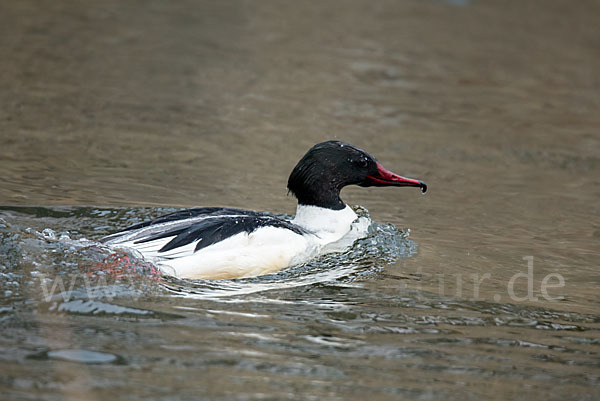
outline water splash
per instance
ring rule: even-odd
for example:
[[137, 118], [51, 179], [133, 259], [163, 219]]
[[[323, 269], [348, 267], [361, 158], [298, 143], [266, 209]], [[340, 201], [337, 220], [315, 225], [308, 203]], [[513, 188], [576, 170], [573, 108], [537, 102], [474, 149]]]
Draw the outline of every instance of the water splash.
[[[367, 237], [357, 240], [352, 247], [343, 252], [327, 254], [308, 263], [265, 276], [242, 279], [215, 281], [180, 279], [160, 274], [152, 264], [131, 253], [117, 253], [93, 240], [118, 228], [172, 211], [164, 208], [150, 209], [51, 208], [1, 208], [0, 213], [0, 261], [0, 284], [5, 297], [37, 300], [51, 303], [89, 300], [136, 299], [149, 296], [171, 296], [201, 298], [215, 298], [332, 282], [351, 282], [379, 271], [386, 265], [402, 257], [409, 257], [416, 253], [417, 244], [408, 239], [409, 232], [404, 232], [389, 224], [371, 223]], [[358, 206], [354, 210], [361, 217], [370, 217], [367, 210]], [[100, 305], [86, 305], [90, 312], [106, 308]]]

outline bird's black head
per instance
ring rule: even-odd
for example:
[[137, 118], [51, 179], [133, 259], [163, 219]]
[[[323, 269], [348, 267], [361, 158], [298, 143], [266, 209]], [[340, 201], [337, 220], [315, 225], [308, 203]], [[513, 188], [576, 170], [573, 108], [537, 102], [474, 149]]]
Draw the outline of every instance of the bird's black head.
[[373, 186], [411, 186], [420, 187], [424, 193], [427, 188], [426, 184], [420, 181], [399, 176], [387, 170], [372, 156], [363, 150], [348, 144], [338, 141], [327, 141], [313, 146], [302, 158], [294, 168], [288, 180], [288, 189], [297, 197], [299, 204], [318, 206], [338, 210], [343, 209], [345, 205], [339, 196], [340, 190], [346, 185]]

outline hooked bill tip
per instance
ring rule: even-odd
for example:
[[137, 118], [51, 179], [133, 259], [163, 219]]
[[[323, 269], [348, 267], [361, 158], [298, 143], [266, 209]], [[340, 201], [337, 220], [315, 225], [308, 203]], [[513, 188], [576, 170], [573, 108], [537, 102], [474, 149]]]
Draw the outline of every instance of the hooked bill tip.
[[423, 182], [421, 182], [421, 186], [422, 194], [425, 194], [427, 191], [427, 185]]

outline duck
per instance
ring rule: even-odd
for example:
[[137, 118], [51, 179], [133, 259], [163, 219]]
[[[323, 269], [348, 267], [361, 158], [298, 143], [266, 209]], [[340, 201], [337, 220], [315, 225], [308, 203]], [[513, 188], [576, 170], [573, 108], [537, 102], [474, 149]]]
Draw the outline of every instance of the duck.
[[369, 218], [360, 216], [340, 198], [340, 192], [345, 186], [354, 185], [362, 187], [418, 187], [424, 194], [428, 187], [423, 181], [398, 175], [388, 170], [371, 155], [358, 147], [336, 140], [329, 140], [312, 146], [295, 166], [288, 179], [287, 189], [298, 201], [295, 217], [291, 219], [278, 217], [270, 213], [223, 207], [203, 207], [181, 210], [125, 228], [100, 240], [106, 247], [129, 251], [158, 267], [162, 273], [184, 279], [218, 280], [253, 277], [275, 273], [286, 268], [303, 264], [314, 258], [327, 253], [342, 251], [368, 234]]

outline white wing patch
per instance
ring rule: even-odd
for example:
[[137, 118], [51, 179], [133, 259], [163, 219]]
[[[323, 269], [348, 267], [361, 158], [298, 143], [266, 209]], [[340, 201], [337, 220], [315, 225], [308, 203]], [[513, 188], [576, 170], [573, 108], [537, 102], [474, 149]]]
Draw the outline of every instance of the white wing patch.
[[159, 252], [175, 235], [146, 242], [137, 242], [153, 235], [195, 223], [211, 217], [203, 217], [165, 223], [115, 235], [108, 237], [107, 245], [116, 248], [132, 249], [138, 252], [146, 259], [155, 263], [166, 273], [184, 278], [201, 279], [224, 279], [240, 277], [251, 277], [275, 272], [290, 265], [293, 258], [307, 249], [307, 238], [288, 229], [268, 226], [261, 227], [250, 233], [242, 232], [195, 252], [197, 241], [163, 252]]

